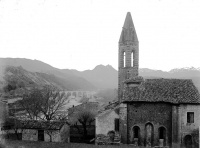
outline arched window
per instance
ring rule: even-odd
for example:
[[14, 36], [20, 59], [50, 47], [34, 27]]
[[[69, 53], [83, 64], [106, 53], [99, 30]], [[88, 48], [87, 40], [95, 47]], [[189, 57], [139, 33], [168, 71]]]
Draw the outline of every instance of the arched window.
[[76, 92], [73, 92], [72, 94], [75, 98], [76, 96]]
[[71, 96], [71, 92], [67, 92], [67, 96]]
[[149, 123], [148, 122], [145, 126], [145, 146], [153, 146], [153, 142], [154, 138], [153, 140], [154, 133], [153, 124]]
[[79, 91], [78, 94], [79, 98], [80, 97], [82, 96], [82, 92]]
[[131, 53], [131, 67], [135, 66], [134, 65], [134, 56], [133, 58], [134, 54], [133, 56], [133, 50]]
[[127, 53], [123, 52], [123, 67], [126, 67], [126, 54]]

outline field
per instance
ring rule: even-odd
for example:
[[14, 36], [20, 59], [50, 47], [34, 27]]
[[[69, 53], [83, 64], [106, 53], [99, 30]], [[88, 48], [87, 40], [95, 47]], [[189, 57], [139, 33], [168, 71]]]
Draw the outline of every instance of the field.
[[[10, 140], [6, 142], [5, 146], [2, 147], [3, 148], [101, 148], [99, 147], [104, 148], [134, 148], [133, 146], [127, 145], [122, 145], [118, 146], [112, 145], [94, 145], [90, 144], [74, 143], [63, 143], [47, 142], [40, 142], [36, 141], [38, 142], [28, 141], [12, 141]], [[1, 146], [0, 147], [1, 148]]]

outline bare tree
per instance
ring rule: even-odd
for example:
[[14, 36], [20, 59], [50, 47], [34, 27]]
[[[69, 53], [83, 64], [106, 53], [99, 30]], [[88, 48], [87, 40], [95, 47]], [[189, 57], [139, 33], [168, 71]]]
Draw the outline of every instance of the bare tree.
[[[52, 136], [53, 130], [51, 130], [51, 126], [52, 128], [56, 122], [51, 122], [56, 120], [57, 121], [66, 122], [66, 120], [68, 116], [67, 112], [65, 110], [65, 106], [69, 101], [69, 96], [66, 96], [64, 92], [59, 90], [54, 87], [50, 86], [46, 86], [42, 88], [33, 88], [30, 90], [26, 89], [22, 95], [22, 100], [19, 100], [13, 104], [12, 105], [12, 111], [14, 112], [12, 118], [14, 122], [13, 121], [12, 129], [14, 130], [17, 137], [19, 140], [18, 133], [19, 129], [23, 130], [23, 126], [26, 126], [20, 124], [22, 123], [17, 121], [23, 120], [23, 123], [27, 123], [27, 126], [30, 120], [34, 120], [44, 122], [48, 125], [47, 128], [44, 129], [49, 136], [50, 137], [50, 141], [52, 141]], [[9, 122], [5, 123], [5, 126], [9, 124], [7, 123]]]
[[70, 97], [65, 96], [65, 93], [58, 90], [57, 89], [50, 86], [46, 86], [42, 89], [34, 88], [34, 89], [27, 93], [23, 95], [23, 99], [18, 101], [19, 106], [25, 111], [25, 119], [38, 120], [50, 121], [57, 120], [63, 120], [67, 118], [67, 115], [65, 111], [64, 113], [64, 108], [66, 104], [67, 104], [69, 100], [67, 99]]
[[[88, 130], [91, 126], [92, 122], [96, 121], [95, 120], [95, 117], [96, 113], [89, 110], [79, 110], [79, 111], [74, 113], [73, 117], [71, 119], [71, 124], [75, 127], [76, 127], [80, 134], [82, 134], [84, 139], [86, 139], [88, 135]], [[83, 131], [81, 130], [79, 125], [77, 124], [80, 123], [82, 127]]]
[[51, 86], [47, 86], [43, 89], [42, 94], [43, 98], [42, 100], [42, 104], [39, 109], [44, 117], [44, 119], [48, 121], [57, 120], [63, 120], [67, 118], [66, 112], [63, 112], [64, 109], [67, 103], [69, 103], [69, 97], [64, 95], [66, 94], [65, 93], [60, 91], [55, 88], [49, 87]]
[[15, 112], [15, 115], [19, 116], [17, 117], [20, 118], [25, 119], [38, 120], [38, 119], [40, 116], [40, 106], [44, 104], [40, 103], [42, 102], [43, 97], [41, 92], [42, 91], [36, 88], [35, 88], [29, 92], [27, 91], [22, 97], [23, 99], [16, 102], [16, 106], [17, 106], [22, 109], [21, 110], [20, 112]]

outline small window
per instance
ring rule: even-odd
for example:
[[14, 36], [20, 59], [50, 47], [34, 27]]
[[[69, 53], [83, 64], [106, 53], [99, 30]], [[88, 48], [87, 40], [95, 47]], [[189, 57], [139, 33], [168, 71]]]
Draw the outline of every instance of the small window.
[[194, 123], [194, 112], [187, 112], [187, 123]]
[[116, 118], [115, 121], [115, 131], [119, 131], [119, 119]]

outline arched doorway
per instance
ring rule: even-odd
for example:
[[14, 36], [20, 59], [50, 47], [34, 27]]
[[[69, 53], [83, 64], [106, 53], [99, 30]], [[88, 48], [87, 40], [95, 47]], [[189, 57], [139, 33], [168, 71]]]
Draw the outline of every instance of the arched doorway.
[[159, 146], [162, 146], [160, 147], [165, 146], [166, 146], [166, 128], [164, 127], [159, 127], [158, 131], [159, 137]]
[[154, 134], [153, 124], [149, 123], [148, 122], [145, 126], [145, 146], [149, 147], [153, 146], [153, 142], [154, 138], [153, 140]]
[[140, 145], [140, 128], [138, 126], [134, 126], [132, 130], [133, 130], [133, 144], [136, 146]]
[[186, 135], [184, 138], [184, 144], [186, 148], [192, 148], [192, 143], [193, 145], [192, 140], [192, 136], [190, 135]]

